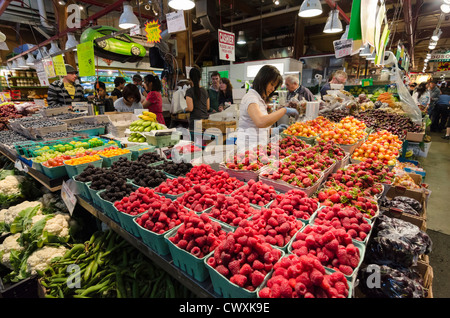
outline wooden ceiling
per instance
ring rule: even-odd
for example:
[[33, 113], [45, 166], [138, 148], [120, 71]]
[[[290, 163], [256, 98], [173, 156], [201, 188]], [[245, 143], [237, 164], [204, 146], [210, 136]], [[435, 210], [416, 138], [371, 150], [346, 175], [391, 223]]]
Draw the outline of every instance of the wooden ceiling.
[[[279, 0], [279, 5], [275, 5], [273, 0], [215, 0], [215, 3], [209, 0], [208, 6], [214, 6], [214, 13], [204, 17], [198, 17], [200, 11], [199, 6], [189, 11], [188, 17], [192, 20], [192, 32], [194, 60], [199, 66], [205, 61], [213, 61], [215, 65], [222, 63], [218, 58], [217, 34], [213, 34], [212, 29], [221, 29], [231, 31], [237, 35], [242, 29], [245, 33], [248, 44], [243, 46], [236, 46], [236, 61], [241, 61], [267, 58], [265, 53], [269, 50], [288, 48], [291, 55], [296, 58], [306, 55], [325, 53], [333, 53], [332, 41], [340, 38], [342, 33], [331, 35], [324, 34], [323, 30], [331, 5], [337, 4], [346, 16], [350, 17], [352, 0], [322, 0], [323, 13], [319, 17], [309, 18], [301, 18], [297, 16], [302, 0]], [[386, 0], [387, 16], [391, 31], [391, 36], [388, 45], [388, 49], [394, 50], [400, 40], [414, 59], [411, 70], [422, 70], [430, 38], [438, 23], [443, 33], [436, 48], [448, 48], [450, 44], [450, 14], [441, 14], [440, 5], [443, 0]], [[131, 3], [142, 22], [159, 17], [165, 30], [165, 13], [170, 11], [167, 5], [167, 0], [132, 0]], [[90, 16], [115, 2], [114, 0], [79, 0], [75, 2], [85, 7], [85, 15]], [[110, 24], [118, 21], [122, 9], [119, 8], [98, 19], [99, 23]], [[20, 21], [9, 22], [2, 19], [11, 6], [22, 1], [10, 1], [11, 3], [0, 17], [0, 23], [5, 25], [9, 23], [16, 28]], [[53, 10], [49, 9], [48, 18], [55, 19]], [[57, 5], [58, 0], [46, 0], [46, 3]], [[29, 28], [27, 20], [21, 17], [25, 28]], [[344, 28], [347, 23], [341, 18]], [[204, 0], [196, 0], [197, 4]], [[66, 3], [76, 3], [70, 0]]]

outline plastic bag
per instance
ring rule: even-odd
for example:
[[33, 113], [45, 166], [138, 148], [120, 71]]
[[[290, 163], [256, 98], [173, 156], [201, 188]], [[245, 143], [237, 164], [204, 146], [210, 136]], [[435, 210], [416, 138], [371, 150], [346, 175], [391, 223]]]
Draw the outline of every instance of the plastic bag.
[[373, 237], [368, 246], [367, 251], [367, 260], [376, 264], [409, 267], [417, 264], [418, 256], [431, 253], [432, 248], [432, 242], [429, 236], [418, 227], [413, 224], [403, 220], [395, 218], [391, 218], [385, 215], [380, 215], [373, 230]]
[[[365, 267], [361, 268], [358, 275], [360, 289], [367, 297], [382, 298], [422, 298], [426, 297], [426, 290], [423, 285], [423, 280], [420, 275], [416, 270], [408, 268], [395, 268], [384, 265], [370, 264]], [[374, 279], [373, 275], [374, 271], [380, 274], [379, 279], [379, 285], [374, 284]]]

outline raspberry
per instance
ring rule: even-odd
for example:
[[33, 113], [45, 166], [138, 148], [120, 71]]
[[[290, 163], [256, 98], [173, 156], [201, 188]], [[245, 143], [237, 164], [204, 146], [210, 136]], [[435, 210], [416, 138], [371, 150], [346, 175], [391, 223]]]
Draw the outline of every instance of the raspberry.
[[292, 298], [292, 289], [290, 285], [288, 280], [284, 280], [280, 285], [280, 296], [283, 298]]
[[228, 269], [229, 269], [232, 275], [235, 275], [239, 273], [240, 269], [240, 261], [238, 260], [232, 260], [234, 261], [230, 261], [228, 265]]
[[206, 236], [200, 236], [195, 239], [196, 244], [200, 247], [203, 247], [205, 244], [207, 240]]
[[265, 276], [260, 271], [256, 270], [250, 274], [250, 276], [251, 282], [254, 287], [257, 287], [261, 285], [264, 280]]
[[313, 284], [310, 278], [309, 277], [309, 272], [305, 271], [306, 272], [301, 273], [296, 279], [297, 282], [301, 283], [307, 287], [307, 288], [313, 286]]
[[177, 246], [181, 249], [185, 249], [188, 243], [186, 240], [182, 239], [178, 242]]
[[283, 223], [279, 226], [278, 231], [280, 233], [287, 233], [290, 229], [291, 228], [290, 223], [286, 222], [287, 223]]
[[218, 265], [215, 269], [222, 275], [226, 277], [228, 276], [230, 272], [227, 267], [226, 267], [223, 265]]
[[275, 269], [273, 273], [273, 276], [276, 276], [289, 277], [288, 273], [288, 269], [287, 269], [283, 267], [279, 267]]
[[[259, 271], [263, 269], [264, 269], [264, 264], [260, 261], [256, 259], [253, 261], [252, 268], [255, 270]], [[248, 258], [247, 259], [248, 261]]]
[[240, 287], [244, 287], [247, 282], [247, 277], [243, 275], [239, 274], [234, 274], [230, 279], [231, 282], [239, 286]]
[[349, 229], [347, 233], [354, 239], [358, 236], [358, 233], [353, 229]]
[[334, 287], [336, 290], [338, 294], [344, 295], [347, 290], [347, 286], [345, 285], [346, 284], [340, 281], [337, 281], [334, 285]]
[[272, 297], [272, 293], [270, 288], [266, 287], [264, 287], [264, 288], [260, 290], [259, 295], [260, 298], [270, 298]]
[[371, 229], [371, 226], [367, 223], [362, 223], [360, 226], [361, 231], [366, 232], [364, 233], [369, 233]]
[[339, 265], [338, 269], [344, 274], [348, 276], [352, 275], [353, 271], [353, 270], [350, 266], [346, 265]]
[[306, 244], [308, 247], [312, 247], [315, 246], [316, 241], [315, 240], [314, 236], [312, 235], [308, 235], [305, 240]]
[[351, 244], [349, 245], [347, 245], [346, 250], [347, 254], [352, 255], [356, 255], [357, 251], [357, 249], [355, 245]]
[[351, 256], [349, 257], [348, 258], [348, 266], [349, 264], [352, 268], [356, 268], [358, 266], [359, 262], [359, 260], [360, 260], [358, 256]]
[[239, 274], [247, 276], [252, 273], [253, 270], [251, 266], [247, 263], [245, 264], [240, 268], [239, 273]]
[[312, 283], [317, 286], [320, 286], [324, 278], [324, 275], [318, 270], [317, 269], [313, 269], [310, 274], [310, 276], [309, 276]]
[[281, 294], [280, 285], [276, 284], [273, 284], [271, 288], [272, 296], [272, 298], [280, 298]]
[[341, 281], [346, 281], [346, 279], [343, 273], [338, 271], [334, 272], [330, 275], [331, 282], [335, 283]]

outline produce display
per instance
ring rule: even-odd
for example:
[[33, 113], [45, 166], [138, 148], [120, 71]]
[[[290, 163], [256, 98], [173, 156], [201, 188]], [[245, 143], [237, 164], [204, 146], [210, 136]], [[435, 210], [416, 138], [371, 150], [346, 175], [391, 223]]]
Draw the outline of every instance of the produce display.
[[307, 137], [307, 138], [311, 137], [315, 137], [319, 135], [325, 131], [333, 128], [334, 124], [329, 120], [322, 116], [320, 116], [312, 120], [309, 120], [305, 122], [297, 122], [291, 125], [285, 130], [284, 129], [283, 134], [295, 136]]
[[303, 223], [294, 216], [287, 213], [279, 209], [263, 208], [260, 210], [254, 211], [251, 218], [247, 219], [243, 219], [239, 222], [239, 226], [244, 228], [248, 227], [257, 230], [257, 236], [259, 236], [266, 242], [276, 247], [283, 248], [287, 245], [298, 231], [303, 228]]
[[255, 150], [248, 150], [243, 153], [239, 153], [229, 158], [225, 162], [225, 166], [230, 169], [241, 170], [255, 171], [259, 171], [263, 167], [267, 165], [270, 161], [268, 152], [259, 148]]
[[352, 275], [354, 271], [359, 265], [361, 257], [359, 248], [354, 245], [352, 237], [343, 229], [338, 229], [321, 225], [307, 225], [304, 230], [297, 233], [291, 244], [292, 253], [298, 256], [311, 254], [317, 257], [323, 266], [339, 271], [348, 276]]
[[218, 194], [213, 189], [205, 185], [196, 184], [186, 192], [180, 197], [176, 199], [179, 203], [191, 210], [197, 212], [201, 212], [213, 206], [217, 202]]
[[[263, 282], [265, 278], [282, 256], [281, 250], [274, 248], [268, 243], [258, 236], [256, 230], [249, 227], [244, 228], [239, 227], [233, 232], [228, 233], [226, 237], [215, 249], [213, 255], [207, 258], [207, 264], [213, 268], [224, 277], [232, 283], [253, 293]], [[235, 249], [235, 243], [239, 243], [242, 249]]]
[[76, 158], [70, 159], [65, 161], [64, 164], [69, 165], [78, 165], [87, 163], [91, 163], [95, 161], [101, 160], [101, 157], [97, 154], [93, 155], [88, 155]]
[[148, 187], [153, 188], [158, 186], [167, 179], [167, 175], [162, 171], [160, 171], [150, 167], [147, 167], [144, 169], [136, 171], [134, 178], [130, 178], [132, 183], [138, 186], [143, 187]]
[[226, 238], [227, 233], [220, 224], [214, 221], [206, 214], [198, 215], [194, 213], [190, 213], [185, 216], [184, 221], [176, 231], [175, 235], [169, 237], [169, 240], [179, 248], [188, 252], [195, 257], [200, 259], [203, 258], [211, 252], [213, 252], [218, 245]]
[[189, 178], [182, 177], [178, 177], [178, 178], [171, 179], [167, 179], [157, 187], [156, 186], [155, 191], [158, 193], [172, 195], [178, 196], [177, 195], [183, 194], [188, 191], [192, 188], [194, 184], [193, 183]]
[[296, 219], [308, 220], [319, 207], [318, 203], [314, 199], [307, 197], [305, 192], [298, 189], [292, 189], [285, 193], [280, 193], [270, 205], [268, 208], [276, 210], [281, 210], [289, 215], [293, 215]]
[[156, 114], [153, 113], [148, 111], [144, 111], [141, 115], [137, 116], [140, 118], [137, 120], [132, 122], [129, 128], [131, 132], [148, 132], [154, 130], [158, 130], [165, 129], [166, 127], [158, 123], [156, 119]]
[[118, 156], [130, 153], [130, 150], [125, 148], [120, 148], [113, 146], [109, 147], [108, 147], [98, 152], [98, 155], [109, 158], [112, 157]]
[[23, 117], [23, 115], [19, 113], [14, 105], [15, 104], [10, 103], [6, 102], [8, 103], [4, 103], [0, 104], [0, 131], [7, 130], [9, 130], [7, 126], [9, 122], [9, 119], [19, 118]]
[[230, 195], [235, 196], [242, 196], [248, 198], [250, 204], [258, 206], [264, 206], [270, 203], [276, 198], [278, 194], [275, 189], [271, 186], [264, 184], [260, 181], [256, 181], [252, 179], [243, 186], [235, 191]]
[[367, 127], [364, 123], [358, 120], [352, 116], [349, 116], [344, 118], [339, 122], [335, 124], [333, 128], [328, 130], [323, 131], [318, 138], [319, 141], [326, 141], [334, 140], [337, 144], [346, 145], [352, 145], [356, 143], [366, 137], [367, 133], [364, 131]]
[[216, 198], [215, 203], [209, 211], [205, 212], [207, 215], [217, 220], [232, 226], [238, 226], [241, 221], [249, 218], [254, 216], [256, 209], [249, 204], [249, 199], [242, 195], [226, 196], [223, 194], [219, 194]]
[[326, 273], [325, 268], [315, 256], [311, 255], [304, 255], [298, 256], [294, 254], [290, 254], [285, 256], [278, 262], [274, 266], [274, 270], [272, 275], [268, 280], [265, 286], [259, 291], [258, 296], [261, 298], [344, 298], [348, 297], [350, 288], [347, 279], [341, 272], [337, 271], [330, 274]]
[[362, 145], [355, 149], [354, 153], [352, 154], [352, 158], [357, 160], [364, 161], [368, 159], [380, 160], [385, 164], [392, 166], [395, 165], [401, 149], [402, 147], [402, 143], [397, 135], [395, 135], [385, 130], [381, 130], [373, 133], [369, 135], [367, 139]]
[[184, 176], [191, 170], [193, 166], [191, 163], [187, 163], [183, 162], [179, 163], [171, 162], [167, 161], [155, 167], [156, 169], [161, 170], [173, 176]]

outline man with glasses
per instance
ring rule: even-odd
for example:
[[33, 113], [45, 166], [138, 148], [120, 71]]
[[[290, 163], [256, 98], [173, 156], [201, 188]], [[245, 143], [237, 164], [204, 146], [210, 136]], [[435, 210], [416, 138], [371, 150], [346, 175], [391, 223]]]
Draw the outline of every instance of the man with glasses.
[[345, 71], [341, 70], [337, 70], [333, 75], [331, 81], [330, 81], [324, 85], [320, 91], [320, 92], [322, 99], [326, 95], [328, 90], [331, 90], [331, 84], [340, 84], [344, 85], [346, 83], [347, 79], [347, 74]]
[[71, 102], [78, 102], [85, 101], [84, 94], [84, 90], [77, 80], [78, 76], [77, 70], [71, 65], [65, 64], [67, 74], [62, 79], [54, 81], [49, 85], [48, 92], [47, 102], [49, 107], [55, 107], [70, 106], [72, 109]]

